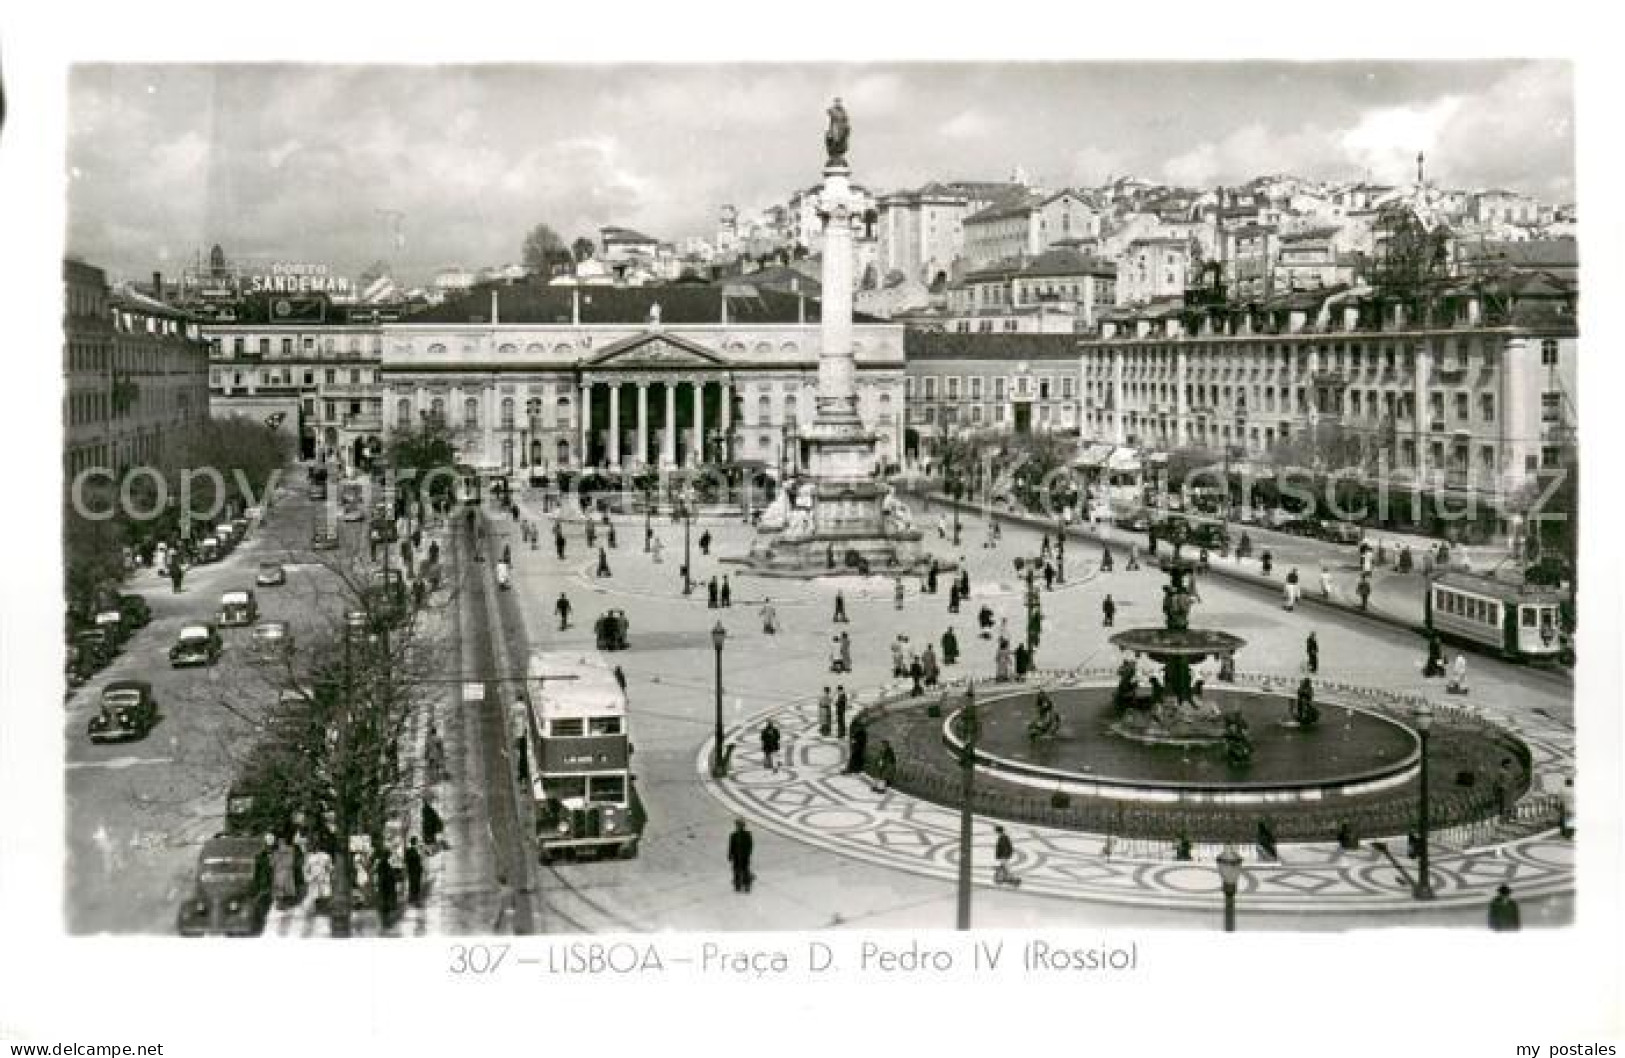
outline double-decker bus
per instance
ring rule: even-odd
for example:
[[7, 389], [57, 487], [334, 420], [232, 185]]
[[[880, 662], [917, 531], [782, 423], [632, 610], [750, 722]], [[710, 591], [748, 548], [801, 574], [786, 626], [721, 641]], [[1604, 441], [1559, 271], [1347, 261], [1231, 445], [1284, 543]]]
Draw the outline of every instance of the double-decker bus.
[[1427, 584], [1424, 607], [1427, 626], [1443, 637], [1480, 644], [1506, 657], [1539, 662], [1557, 662], [1564, 648], [1561, 609], [1568, 597], [1567, 592], [1549, 587], [1512, 583], [1487, 576], [1451, 571], [1432, 577]]
[[530, 707], [528, 733], [539, 862], [547, 864], [557, 859], [617, 855], [626, 859], [635, 856], [645, 817], [630, 767], [631, 749], [626, 698], [610, 667], [596, 654], [538, 651], [531, 656], [526, 680]]

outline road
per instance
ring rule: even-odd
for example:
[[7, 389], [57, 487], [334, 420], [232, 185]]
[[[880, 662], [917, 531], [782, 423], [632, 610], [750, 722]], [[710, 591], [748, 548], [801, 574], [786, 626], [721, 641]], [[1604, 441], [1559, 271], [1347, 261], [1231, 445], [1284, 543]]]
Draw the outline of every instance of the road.
[[[250, 537], [223, 561], [188, 570], [181, 594], [149, 570], [138, 570], [125, 590], [144, 595], [153, 610], [153, 622], [133, 636], [118, 659], [65, 702], [66, 924], [71, 933], [172, 933], [177, 906], [189, 890], [200, 843], [221, 829], [225, 797], [234, 769], [258, 736], [257, 724], [278, 695], [271, 676], [248, 662], [249, 628], [221, 629], [226, 648], [213, 668], [172, 669], [166, 655], [183, 623], [215, 619], [222, 591], [252, 587], [260, 560], [284, 561], [289, 574], [285, 586], [255, 588], [262, 620], [286, 620], [297, 644], [336, 628], [347, 606], [334, 574], [325, 564], [365, 553], [364, 523], [340, 523], [340, 552], [309, 552], [311, 532], [324, 507], [305, 500], [301, 474], [278, 490]], [[106, 681], [136, 677], [151, 682], [162, 717], [145, 739], [127, 744], [92, 745], [85, 730]]]

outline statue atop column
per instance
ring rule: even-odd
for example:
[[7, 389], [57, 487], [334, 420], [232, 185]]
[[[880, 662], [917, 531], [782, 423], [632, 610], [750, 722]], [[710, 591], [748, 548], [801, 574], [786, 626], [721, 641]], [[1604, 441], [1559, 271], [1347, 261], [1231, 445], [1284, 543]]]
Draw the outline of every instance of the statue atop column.
[[850, 125], [848, 117], [840, 98], [836, 97], [827, 111], [829, 122], [824, 136], [828, 159], [827, 165], [845, 165], [850, 137]]

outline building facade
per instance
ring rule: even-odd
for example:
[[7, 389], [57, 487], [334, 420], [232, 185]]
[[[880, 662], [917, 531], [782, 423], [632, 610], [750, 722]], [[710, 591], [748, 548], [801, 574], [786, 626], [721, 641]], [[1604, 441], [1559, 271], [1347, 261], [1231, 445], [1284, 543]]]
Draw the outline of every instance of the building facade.
[[963, 222], [965, 264], [967, 269], [979, 269], [1001, 262], [1035, 258], [1056, 242], [1098, 239], [1101, 233], [1101, 217], [1079, 195], [1069, 190], [1050, 194], [1034, 191], [989, 206], [965, 218]]
[[383, 352], [382, 319], [391, 313], [366, 313], [366, 322], [279, 321], [274, 315], [245, 304], [236, 321], [205, 324], [200, 330], [209, 350], [209, 390], [215, 416], [240, 415], [260, 419], [281, 413], [280, 427], [294, 433], [301, 457], [357, 462], [369, 450], [383, 447], [379, 368]]
[[1191, 244], [1189, 239], [1173, 237], [1151, 237], [1135, 240], [1127, 245], [1118, 263], [1116, 289], [1117, 303], [1125, 305], [1143, 304], [1159, 298], [1182, 295], [1190, 281]]
[[[739, 294], [714, 286], [579, 289], [511, 286], [476, 291], [467, 298], [383, 327], [381, 386], [384, 430], [432, 420], [450, 429], [463, 462], [508, 470], [695, 466], [702, 462], [747, 462], [788, 470], [800, 464], [796, 437], [813, 420], [821, 343], [817, 301], [768, 289]], [[860, 416], [879, 437], [880, 461], [895, 463], [901, 458], [904, 397], [903, 327], [860, 319], [854, 327]]]
[[965, 334], [911, 330], [907, 336], [907, 379], [908, 433], [905, 447], [911, 460], [928, 459], [941, 439], [968, 432], [1055, 433], [1076, 432], [1083, 413], [1076, 334]]
[[171, 441], [189, 426], [205, 420], [210, 412], [207, 345], [199, 339], [197, 324], [186, 314], [137, 293], [110, 291], [102, 270], [75, 260], [64, 261], [65, 302], [64, 307], [64, 469], [68, 478], [95, 466], [118, 472], [139, 465], [159, 466], [172, 452]]
[[947, 313], [941, 317], [941, 329], [966, 333], [1051, 333], [1092, 330], [1099, 310], [1115, 304], [1117, 267], [1072, 249], [1052, 249], [1025, 263], [1000, 266], [970, 272], [948, 288]]
[[898, 191], [880, 196], [876, 202], [877, 217], [878, 261], [883, 278], [895, 271], [934, 288], [952, 279], [964, 249], [964, 218], [994, 202], [1024, 190], [1019, 184], [990, 182], [960, 181], [951, 183], [931, 182], [917, 189]]
[[1506, 527], [1504, 501], [1527, 490], [1542, 469], [1562, 466], [1571, 454], [1575, 427], [1578, 338], [1575, 288], [1550, 276], [1525, 276], [1499, 287], [1463, 282], [1437, 296], [1430, 316], [1420, 320], [1401, 302], [1347, 289], [1295, 293], [1260, 305], [1164, 308], [1104, 323], [1101, 336], [1080, 342], [1086, 439], [1167, 450], [1187, 446], [1259, 457], [1295, 438], [1306, 443], [1299, 457], [1318, 460], [1317, 436], [1343, 438], [1342, 454], [1326, 458], [1339, 466], [1353, 454], [1366, 481], [1386, 466], [1399, 479], [1476, 500]]

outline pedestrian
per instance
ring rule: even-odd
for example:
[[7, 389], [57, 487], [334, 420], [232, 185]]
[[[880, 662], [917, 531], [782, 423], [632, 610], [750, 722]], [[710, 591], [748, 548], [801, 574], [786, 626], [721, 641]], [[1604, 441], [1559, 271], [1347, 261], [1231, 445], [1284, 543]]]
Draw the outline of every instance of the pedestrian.
[[728, 859], [731, 865], [733, 886], [736, 892], [749, 892], [754, 878], [751, 868], [751, 861], [753, 850], [753, 837], [743, 819], [737, 819], [734, 832], [730, 835], [728, 843]]
[[1052, 591], [1054, 587], [1055, 577], [1055, 570], [1053, 564], [1047, 561], [1044, 565], [1044, 574], [1045, 590]]
[[440, 546], [438, 541], [431, 541], [428, 553], [428, 559], [431, 564], [438, 564], [440, 556]]
[[1430, 631], [1428, 635], [1427, 657], [1423, 669], [1423, 678], [1433, 678], [1443, 676], [1445, 671], [1442, 653], [1442, 643], [1436, 631]]
[[923, 665], [918, 655], [914, 654], [910, 657], [907, 672], [909, 677], [913, 682], [909, 693], [911, 697], [923, 697], [923, 678], [924, 672]]
[[1020, 882], [1011, 872], [1009, 866], [1014, 854], [1013, 843], [1002, 825], [995, 825], [996, 836], [994, 854], [996, 863], [994, 878], [995, 884], [1019, 886]]
[[760, 739], [764, 765], [769, 771], [777, 771], [777, 762], [776, 757], [781, 744], [781, 732], [770, 718], [761, 729]]
[[943, 634], [941, 638], [941, 652], [943, 665], [950, 666], [956, 664], [959, 652], [959, 646], [954, 630], [950, 627]]
[[1324, 599], [1330, 599], [1332, 594], [1332, 583], [1329, 571], [1322, 565], [1319, 574], [1319, 580], [1322, 597]]
[[1032, 667], [1032, 654], [1025, 642], [1017, 643], [1013, 656], [1015, 671], [1015, 679], [1023, 680]]
[[559, 619], [559, 632], [568, 629], [572, 607], [566, 594], [561, 592], [555, 606], [556, 613]]
[[409, 840], [404, 856], [408, 903], [415, 908], [422, 905], [424, 889], [424, 867], [422, 851], [417, 836], [412, 836]]
[[424, 798], [420, 813], [420, 830], [426, 847], [432, 852], [437, 851], [440, 843], [440, 837], [445, 825], [430, 799]]
[[598, 561], [595, 573], [595, 577], [600, 578], [608, 578], [612, 576], [605, 549], [600, 547], [598, 551]]
[[894, 579], [894, 609], [901, 611], [904, 607], [904, 601], [905, 591], [902, 579], [899, 577]]
[[1259, 859], [1274, 860], [1278, 857], [1275, 835], [1271, 823], [1266, 819], [1260, 819], [1257, 825], [1256, 844]]
[[1467, 679], [1467, 664], [1464, 654], [1458, 652], [1451, 667], [1450, 676], [1447, 686], [1447, 691], [1451, 693], [1464, 694], [1468, 693]]
[[776, 611], [772, 604], [770, 599], [766, 599], [760, 611], [764, 634], [772, 635], [776, 633], [778, 629]]
[[627, 679], [625, 673], [620, 665], [616, 665], [613, 670], [613, 674], [619, 689], [623, 696], [627, 693]]
[[398, 900], [397, 875], [387, 848], [377, 861], [376, 880], [377, 903], [381, 928], [387, 929], [394, 923]]
[[173, 556], [170, 561], [169, 569], [172, 586], [172, 593], [181, 593], [184, 574], [182, 562], [178, 556]]
[[562, 531], [555, 526], [555, 546], [557, 557], [561, 561], [565, 559], [566, 555], [566, 541]]
[[1318, 673], [1319, 657], [1319, 651], [1318, 640], [1315, 632], [1311, 631], [1306, 639], [1306, 650], [1308, 670], [1311, 674]]
[[836, 722], [836, 738], [847, 738], [848, 727], [847, 723], [848, 697], [844, 685], [837, 685], [834, 706]]
[[894, 678], [902, 678], [907, 675], [906, 668], [906, 647], [907, 637], [899, 632], [891, 645], [892, 665], [892, 674]]
[[297, 852], [292, 845], [279, 839], [273, 839], [275, 843], [271, 854], [272, 890], [276, 906], [284, 908], [290, 907], [298, 902], [297, 878], [295, 868]]
[[874, 772], [874, 781], [870, 786], [877, 793], [887, 791], [895, 780], [898, 760], [896, 752], [889, 740], [882, 740], [877, 756]]
[[1007, 682], [1013, 680], [1013, 659], [1007, 641], [1001, 639], [995, 653], [996, 681]]
[[609, 549], [617, 549], [618, 543], [616, 529], [613, 523], [606, 522], [607, 540]]
[[304, 868], [304, 875], [307, 894], [311, 897], [318, 910], [325, 910], [331, 899], [332, 893], [332, 876], [333, 866], [331, 854], [324, 848], [318, 846], [305, 857]]
[[1371, 592], [1371, 584], [1368, 577], [1362, 576], [1357, 586], [1356, 591], [1359, 603], [1360, 610], [1364, 611], [1368, 610], [1369, 600]]
[[937, 656], [934, 647], [928, 643], [921, 658], [921, 663], [923, 678], [923, 682], [926, 687], [934, 687], [939, 683], [940, 670]]
[[1109, 547], [1103, 547], [1099, 568], [1101, 573], [1111, 573], [1114, 569], [1114, 562], [1112, 553]]
[[708, 609], [714, 609], [718, 608], [719, 596], [719, 585], [716, 577], [712, 576], [709, 581], [707, 587], [707, 591]]
[[720, 606], [723, 608], [731, 608], [731, 587], [729, 577], [724, 575], [721, 583], [720, 592]]
[[1574, 779], [1573, 775], [1566, 775], [1560, 793], [1560, 835], [1566, 839], [1573, 839], [1575, 832], [1575, 798]]
[[704, 530], [699, 538], [699, 545], [703, 556], [708, 556], [712, 539], [709, 530]]
[[1292, 612], [1298, 599], [1299, 585], [1297, 569], [1293, 568], [1289, 572], [1284, 582], [1285, 604], [1285, 609]]
[[1510, 885], [1502, 884], [1498, 889], [1488, 908], [1488, 924], [1491, 931], [1502, 932], [1514, 932], [1521, 930], [1521, 923], [1519, 906], [1512, 896]]
[[838, 590], [835, 598], [833, 623], [849, 623], [844, 596], [842, 592]]
[[970, 580], [964, 557], [962, 555], [960, 561], [961, 572], [959, 576], [959, 593], [962, 601], [970, 598], [971, 592]]
[[1131, 546], [1131, 548], [1125, 570], [1131, 572], [1140, 570], [1140, 564], [1138, 560], [1139, 549], [1137, 543]]
[[818, 701], [818, 716], [819, 734], [824, 737], [828, 737], [831, 733], [832, 729], [833, 700], [830, 688], [826, 684], [823, 688]]
[[947, 520], [945, 514], [939, 514], [939, 518], [937, 524], [939, 539], [946, 539], [947, 535]]
[[510, 707], [510, 728], [516, 770], [521, 783], [529, 780], [528, 741], [528, 707], [524, 694], [518, 694]]
[[445, 748], [444, 744], [432, 720], [429, 724], [425, 747], [425, 768], [430, 784], [441, 782], [447, 777]]
[[864, 772], [866, 764], [867, 746], [867, 726], [861, 718], [855, 718], [850, 728], [849, 749], [849, 756], [846, 772], [850, 774], [860, 774]]
[[1261, 571], [1263, 576], [1267, 577], [1271, 576], [1273, 565], [1273, 559], [1270, 551], [1266, 550], [1261, 554]]
[[957, 579], [950, 583], [948, 610], [949, 613], [959, 613], [960, 598], [958, 582]]
[[998, 622], [997, 635], [998, 640], [1002, 643], [1007, 643], [1009, 638], [1008, 623], [1008, 617], [1001, 615]]
[[850, 672], [852, 668], [851, 645], [849, 635], [843, 631], [839, 638], [839, 654], [843, 671]]
[[1103, 627], [1113, 627], [1116, 609], [1116, 605], [1111, 595], [1107, 594], [1103, 600], [1101, 606], [1103, 617]]

